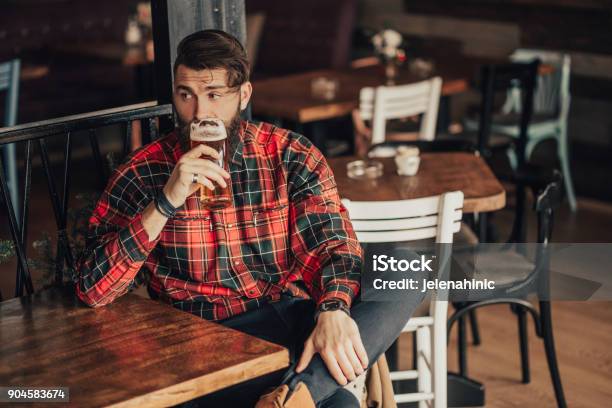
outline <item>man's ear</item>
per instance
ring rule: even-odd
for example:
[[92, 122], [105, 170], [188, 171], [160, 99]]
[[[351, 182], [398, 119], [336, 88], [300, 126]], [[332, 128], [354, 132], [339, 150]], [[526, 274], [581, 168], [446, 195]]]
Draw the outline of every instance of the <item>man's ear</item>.
[[247, 108], [249, 102], [252, 94], [252, 86], [250, 81], [246, 82], [240, 86], [240, 109], [241, 111]]

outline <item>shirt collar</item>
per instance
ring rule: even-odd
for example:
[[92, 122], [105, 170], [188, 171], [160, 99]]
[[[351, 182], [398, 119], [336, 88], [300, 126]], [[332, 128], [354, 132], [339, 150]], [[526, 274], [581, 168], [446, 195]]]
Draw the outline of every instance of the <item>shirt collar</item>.
[[243, 152], [246, 144], [251, 143], [253, 136], [248, 121], [241, 121], [239, 133], [239, 140], [231, 160], [232, 163], [238, 166], [242, 166], [243, 160]]

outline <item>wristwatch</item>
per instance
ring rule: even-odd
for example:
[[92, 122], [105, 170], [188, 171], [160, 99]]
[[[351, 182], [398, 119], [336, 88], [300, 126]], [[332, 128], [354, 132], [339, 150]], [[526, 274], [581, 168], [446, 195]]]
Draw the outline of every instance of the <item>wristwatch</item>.
[[329, 300], [323, 302], [318, 306], [314, 318], [316, 322], [319, 315], [323, 312], [340, 310], [344, 312], [350, 317], [350, 310], [348, 306], [344, 301], [340, 300]]

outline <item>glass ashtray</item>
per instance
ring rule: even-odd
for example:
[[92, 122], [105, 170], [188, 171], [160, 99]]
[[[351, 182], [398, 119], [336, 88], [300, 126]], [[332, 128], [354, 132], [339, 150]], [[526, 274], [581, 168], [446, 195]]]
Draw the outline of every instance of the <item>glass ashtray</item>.
[[355, 179], [374, 179], [383, 176], [383, 163], [376, 161], [357, 160], [347, 163], [347, 173], [348, 177]]
[[336, 78], [319, 77], [315, 77], [311, 82], [311, 92], [313, 97], [317, 99], [329, 101], [333, 100], [336, 96], [338, 92], [339, 86], [339, 82]]

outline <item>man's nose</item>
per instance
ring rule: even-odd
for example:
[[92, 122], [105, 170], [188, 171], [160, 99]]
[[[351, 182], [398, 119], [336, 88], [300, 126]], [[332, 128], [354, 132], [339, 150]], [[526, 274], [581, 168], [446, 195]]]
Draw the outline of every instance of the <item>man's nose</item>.
[[210, 104], [204, 100], [199, 99], [197, 103], [195, 114], [195, 118], [199, 120], [200, 120], [211, 117], [215, 117], [215, 114]]

